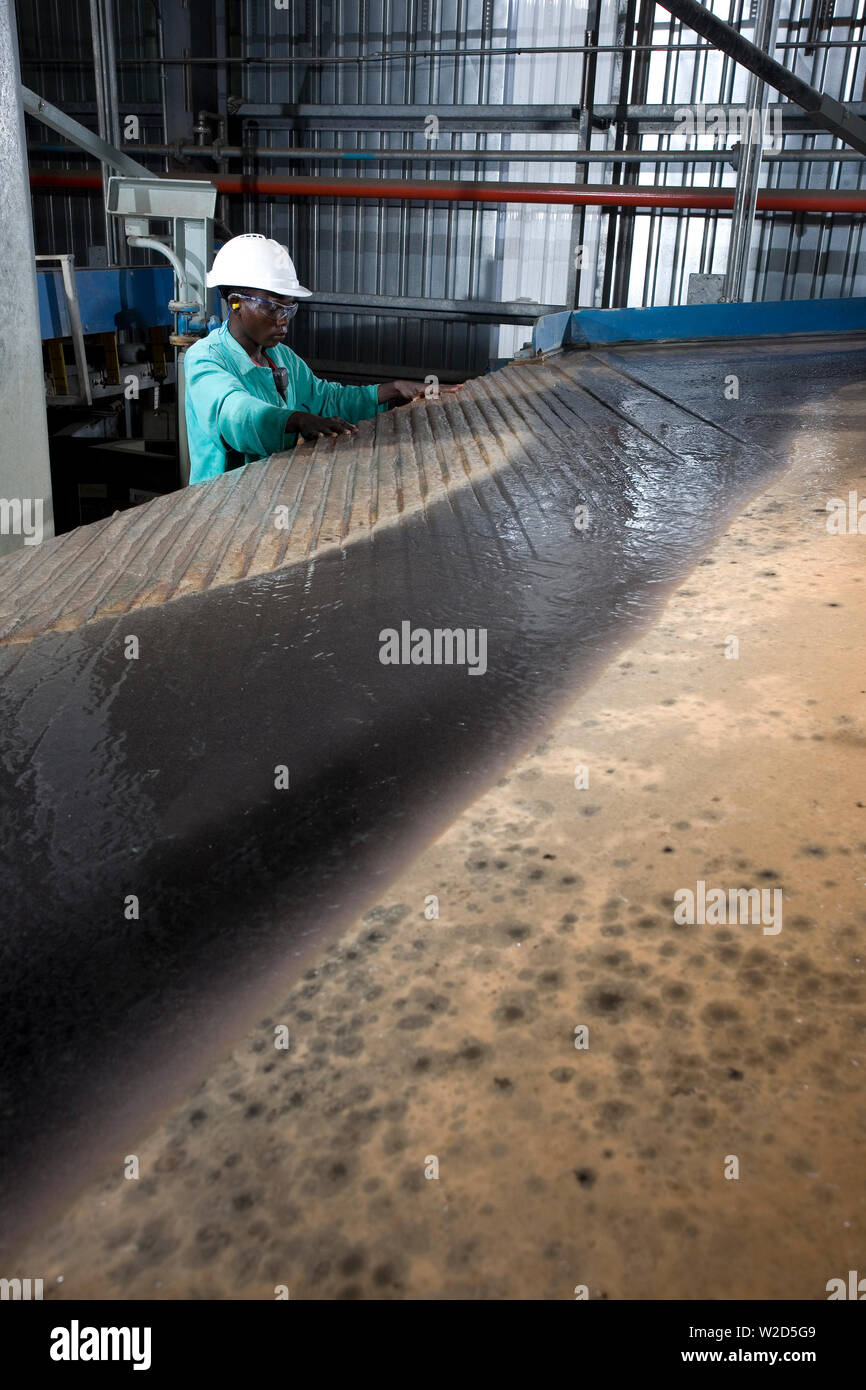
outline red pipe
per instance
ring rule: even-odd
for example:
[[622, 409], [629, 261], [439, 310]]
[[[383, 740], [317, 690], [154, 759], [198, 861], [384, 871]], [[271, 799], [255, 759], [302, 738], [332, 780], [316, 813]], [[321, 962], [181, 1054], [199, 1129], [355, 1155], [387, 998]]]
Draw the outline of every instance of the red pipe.
[[29, 176], [31, 188], [37, 190], [43, 189], [54, 190], [67, 189], [71, 190], [102, 189], [102, 179], [100, 174], [95, 173], [35, 172], [31, 171]]
[[[601, 206], [709, 209], [732, 209], [734, 200], [734, 190], [721, 190], [631, 185], [606, 186], [499, 183], [491, 181], [457, 182], [419, 180], [295, 177], [223, 174], [194, 176], [213, 184], [220, 193], [329, 198], [356, 198], [462, 202], [555, 204]], [[840, 213], [866, 212], [866, 190], [840, 191], [790, 189], [764, 190], [758, 192], [757, 208], [766, 211]], [[102, 189], [100, 173], [31, 172], [30, 181], [33, 190]]]

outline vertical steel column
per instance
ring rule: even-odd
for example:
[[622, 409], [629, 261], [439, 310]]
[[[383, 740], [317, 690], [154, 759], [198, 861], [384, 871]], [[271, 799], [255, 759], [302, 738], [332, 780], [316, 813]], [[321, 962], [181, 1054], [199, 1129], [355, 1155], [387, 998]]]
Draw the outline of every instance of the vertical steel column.
[[[605, 278], [602, 307], [624, 307], [628, 304], [636, 215], [634, 209], [612, 210], [605, 262]], [[624, 62], [620, 102], [622, 114], [626, 116], [629, 103], [641, 105], [647, 102], [650, 61], [650, 53], [640, 50]], [[624, 39], [626, 43], [636, 42], [639, 46], [652, 43], [655, 7], [651, 0], [641, 0], [636, 26], [628, 29]], [[636, 164], [614, 166], [613, 182], [621, 182], [627, 185], [639, 183], [640, 166]], [[630, 129], [624, 119], [620, 128], [625, 134], [623, 146], [626, 151], [640, 150], [641, 138], [637, 128]]]
[[[0, 496], [9, 503], [16, 499], [21, 508], [30, 508], [31, 522], [41, 503], [43, 536], [54, 534], [47, 424], [28, 168], [14, 0], [0, 0], [0, 165], [4, 172], [3, 196], [0, 200], [0, 242], [4, 250], [0, 262], [0, 411], [4, 433], [0, 467]], [[19, 548], [28, 537], [10, 527], [0, 531], [0, 555]]]
[[[90, 11], [99, 135], [115, 147], [121, 146], [121, 136], [118, 103], [114, 30], [113, 0], [90, 0]], [[126, 249], [115, 220], [106, 211], [105, 218], [107, 260], [109, 265], [127, 264]], [[102, 168], [103, 188], [103, 205], [106, 200], [109, 171], [104, 164]]]
[[[724, 302], [740, 302], [744, 295], [762, 161], [765, 116], [768, 102], [768, 87], [756, 74], [750, 72], [746, 100], [748, 131], [740, 142], [731, 235], [722, 298]], [[755, 41], [757, 46], [772, 56], [782, 0], [758, 0], [755, 28]]]
[[187, 298], [191, 300], [198, 299], [202, 306], [202, 328], [206, 324], [209, 314], [209, 302], [213, 293], [207, 289], [205, 282], [207, 273], [213, 260], [213, 221], [209, 218], [175, 218], [172, 225], [174, 249], [184, 268]]
[[[191, 141], [195, 118], [191, 85], [191, 68], [174, 61], [164, 70], [165, 112], [165, 140], [167, 144]], [[190, 26], [191, 22], [188, 4], [176, 2], [160, 8], [163, 50], [163, 57], [174, 60], [190, 56], [191, 50]]]
[[[575, 206], [573, 213], [566, 297], [566, 303], [571, 307], [579, 307], [583, 269], [582, 256], [586, 226], [586, 206]], [[593, 50], [583, 54], [583, 69], [578, 128], [579, 149], [588, 151], [591, 145], [597, 61], [597, 55]], [[588, 46], [598, 44], [601, 0], [588, 0], [584, 43]], [[588, 164], [577, 164], [576, 183], [581, 184], [587, 182]], [[577, 264], [579, 249], [581, 265]]]

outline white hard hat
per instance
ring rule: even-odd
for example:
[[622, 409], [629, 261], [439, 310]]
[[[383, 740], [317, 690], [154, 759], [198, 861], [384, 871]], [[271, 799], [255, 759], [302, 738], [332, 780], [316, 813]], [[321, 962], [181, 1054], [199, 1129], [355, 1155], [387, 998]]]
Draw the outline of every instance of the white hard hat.
[[313, 292], [300, 285], [294, 265], [286, 247], [262, 234], [243, 234], [231, 238], [217, 253], [206, 280], [207, 287], [249, 287], [297, 297], [309, 297]]

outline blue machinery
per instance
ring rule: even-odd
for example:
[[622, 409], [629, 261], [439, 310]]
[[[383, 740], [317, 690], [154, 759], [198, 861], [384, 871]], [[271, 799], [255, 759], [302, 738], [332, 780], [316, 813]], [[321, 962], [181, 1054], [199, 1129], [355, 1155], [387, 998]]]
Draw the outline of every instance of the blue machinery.
[[[168, 265], [136, 268], [76, 269], [75, 278], [82, 332], [86, 334], [102, 334], [130, 328], [143, 330], [153, 327], [170, 327], [174, 319], [167, 306], [174, 294], [173, 271]], [[38, 305], [42, 341], [74, 336], [62, 274], [59, 270], [40, 269], [37, 275]]]
[[[532, 338], [533, 351], [544, 353], [584, 343], [694, 339], [785, 334], [866, 331], [866, 298], [845, 299], [773, 301], [643, 308], [565, 310], [540, 317], [535, 323]], [[170, 327], [174, 319], [167, 306], [173, 295], [172, 269], [167, 265], [133, 268], [77, 269], [76, 282], [82, 331], [86, 334], [110, 333], [122, 328]], [[38, 302], [42, 340], [72, 336], [72, 331], [61, 270], [45, 269], [38, 272]], [[210, 308], [216, 308], [216, 291], [213, 296]]]
[[[152, 330], [175, 323], [169, 341], [175, 352], [178, 450], [182, 482], [188, 480], [189, 464], [184, 427], [182, 353], [206, 326], [208, 298], [204, 280], [213, 256], [213, 218], [217, 189], [207, 181], [159, 178], [121, 149], [101, 138], [26, 87], [21, 87], [23, 110], [57, 131], [103, 164], [108, 245], [116, 241], [114, 218], [122, 218], [128, 246], [156, 252], [168, 261], [171, 269], [76, 271], [72, 256], [51, 257], [61, 263], [61, 272], [43, 272], [37, 279], [41, 338], [48, 341], [55, 401], [92, 403], [93, 395], [83, 335], [103, 334], [109, 392], [120, 389], [121, 379], [116, 332], [133, 329], [152, 337]], [[70, 393], [61, 339], [72, 337], [76, 365], [77, 391]], [[165, 379], [163, 345], [157, 341], [155, 368], [150, 385]], [[169, 235], [155, 235], [152, 223], [169, 227]]]
[[569, 346], [636, 342], [721, 339], [741, 337], [866, 331], [866, 297], [852, 299], [745, 302], [646, 308], [584, 309], [554, 313], [538, 318], [533, 329], [531, 348], [518, 355], [525, 358], [543, 356]]
[[[116, 391], [122, 383], [115, 333], [132, 331], [155, 340], [156, 365], [149, 383], [156, 387], [166, 375], [161, 337], [154, 338], [153, 330], [174, 323], [169, 342], [175, 350], [175, 384], [177, 391], [177, 436], [181, 482], [189, 481], [189, 460], [185, 434], [182, 353], [205, 329], [209, 296], [205, 281], [213, 256], [213, 216], [217, 189], [207, 182], [150, 177], [134, 170], [107, 178], [106, 213], [123, 219], [126, 241], [131, 247], [158, 252], [170, 265], [136, 270], [117, 268], [76, 273], [71, 256], [60, 257], [61, 273], [44, 271], [38, 279], [40, 329], [43, 340], [49, 339], [55, 398], [69, 399], [69, 388], [60, 339], [71, 336], [76, 359], [78, 399], [92, 404], [92, 392], [83, 335], [101, 333], [106, 341], [107, 378]], [[169, 236], [152, 235], [151, 222], [170, 225]]]

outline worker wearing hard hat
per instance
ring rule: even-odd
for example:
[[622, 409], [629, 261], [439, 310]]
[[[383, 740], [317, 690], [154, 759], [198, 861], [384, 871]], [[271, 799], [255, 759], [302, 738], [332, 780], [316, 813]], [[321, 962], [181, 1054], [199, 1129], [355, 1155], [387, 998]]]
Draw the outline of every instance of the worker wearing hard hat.
[[297, 312], [299, 298], [309, 298], [312, 292], [301, 285], [286, 247], [259, 234], [244, 234], [230, 239], [217, 253], [205, 284], [219, 288], [231, 311], [220, 327], [187, 349], [184, 359], [187, 433], [191, 484], [211, 479], [234, 467], [294, 446], [299, 436], [304, 439], [353, 432], [358, 422], [374, 416], [391, 401], [407, 401], [424, 395], [424, 385], [404, 380], [369, 386], [341, 385], [319, 379], [286, 344], [287, 325]]

